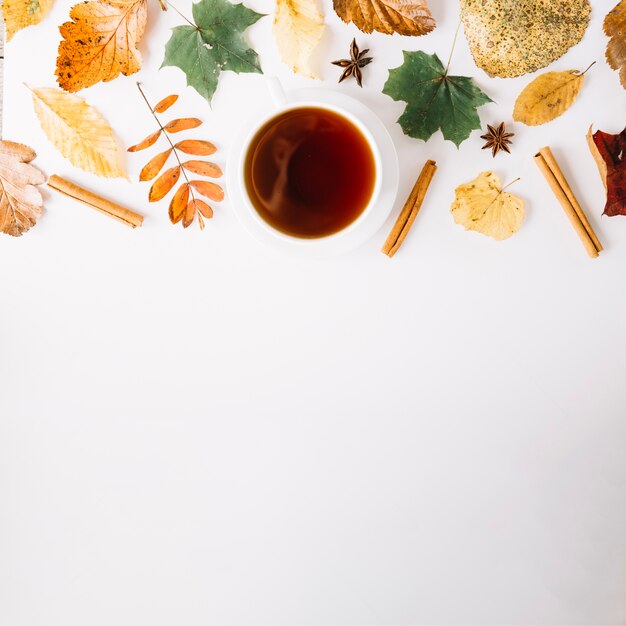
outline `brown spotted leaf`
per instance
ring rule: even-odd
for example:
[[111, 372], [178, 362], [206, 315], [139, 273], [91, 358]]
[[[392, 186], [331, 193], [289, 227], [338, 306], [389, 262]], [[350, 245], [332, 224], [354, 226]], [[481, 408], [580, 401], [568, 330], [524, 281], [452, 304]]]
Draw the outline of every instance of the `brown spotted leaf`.
[[190, 160], [183, 163], [184, 168], [193, 173], [200, 175], [214, 178], [218, 178], [222, 176], [222, 169], [215, 163], [198, 160]]
[[214, 201], [220, 201], [224, 199], [224, 191], [220, 186], [213, 182], [198, 180], [192, 180], [190, 183], [198, 193]]
[[143, 150], [155, 144], [161, 134], [160, 130], [152, 134], [147, 137], [139, 143], [128, 148], [127, 152], [134, 152]]
[[170, 149], [158, 154], [149, 161], [140, 172], [139, 179], [141, 181], [148, 181], [154, 179], [158, 174], [167, 161], [173, 149]]
[[363, 32], [370, 33], [375, 30], [387, 34], [397, 33], [401, 35], [423, 35], [433, 30], [436, 24], [428, 7], [426, 0], [333, 0], [333, 5], [337, 14], [345, 22], [352, 22]]
[[217, 149], [215, 145], [209, 141], [197, 140], [184, 140], [175, 144], [175, 148], [185, 153], [197, 156], [207, 156], [215, 153]]
[[149, 192], [149, 202], [155, 202], [160, 200], [167, 195], [177, 182], [180, 176], [180, 167], [176, 166], [165, 171], [153, 184]]
[[606, 51], [606, 58], [610, 67], [615, 70], [619, 70], [620, 80], [622, 85], [626, 90], [626, 0], [622, 0], [609, 12], [604, 21], [604, 32], [610, 39]]
[[107, 82], [117, 77], [120, 73], [127, 76], [136, 72], [141, 68], [142, 58], [137, 46], [144, 33], [147, 17], [147, 0], [91, 0], [74, 5], [70, 12], [71, 21], [67, 22], [60, 26], [62, 40], [59, 46], [56, 71], [58, 84], [67, 91], [75, 92], [102, 81]]
[[167, 96], [154, 106], [154, 111], [158, 113], [162, 113], [166, 111], [177, 101], [179, 96], [175, 94]]
[[15, 237], [20, 236], [34, 225], [42, 213], [43, 203], [41, 194], [36, 186], [44, 183], [46, 178], [42, 172], [30, 164], [35, 155], [34, 151], [24, 145], [11, 142], [0, 141], [0, 231]]
[[175, 133], [190, 129], [196, 128], [202, 124], [202, 121], [196, 118], [183, 118], [179, 119], [176, 119], [169, 122], [164, 126], [164, 130], [170, 133]]
[[467, 40], [476, 64], [490, 75], [501, 77], [516, 77], [543, 68], [562, 56], [582, 39], [589, 21], [590, 9], [589, 0], [461, 0], [461, 15]]

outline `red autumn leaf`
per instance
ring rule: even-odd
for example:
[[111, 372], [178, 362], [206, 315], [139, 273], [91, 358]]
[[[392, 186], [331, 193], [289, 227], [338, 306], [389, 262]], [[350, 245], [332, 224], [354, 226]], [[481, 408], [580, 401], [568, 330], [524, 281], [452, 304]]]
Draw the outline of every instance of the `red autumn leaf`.
[[598, 131], [591, 135], [591, 129], [588, 135], [590, 148], [595, 159], [607, 191], [607, 200], [603, 213], [609, 216], [626, 215], [626, 127], [620, 134], [610, 134]]

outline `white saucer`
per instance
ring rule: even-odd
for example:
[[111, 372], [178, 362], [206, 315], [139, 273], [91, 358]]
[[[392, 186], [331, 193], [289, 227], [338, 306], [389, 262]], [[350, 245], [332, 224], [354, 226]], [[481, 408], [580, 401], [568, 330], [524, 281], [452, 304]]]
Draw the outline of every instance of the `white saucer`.
[[327, 237], [312, 239], [300, 239], [279, 234], [264, 223], [244, 198], [239, 171], [241, 152], [251, 130], [273, 113], [271, 104], [257, 109], [253, 118], [243, 125], [235, 142], [231, 144], [227, 165], [227, 188], [231, 207], [243, 225], [256, 239], [285, 252], [310, 257], [323, 257], [344, 253], [365, 243], [379, 230], [392, 210], [397, 193], [399, 177], [399, 170], [397, 154], [390, 136], [383, 124], [373, 111], [353, 98], [327, 89], [302, 89], [286, 92], [290, 104], [301, 102], [326, 104], [343, 109], [358, 119], [369, 131], [377, 144], [382, 163], [382, 176], [380, 189], [376, 203], [356, 222], [345, 230]]

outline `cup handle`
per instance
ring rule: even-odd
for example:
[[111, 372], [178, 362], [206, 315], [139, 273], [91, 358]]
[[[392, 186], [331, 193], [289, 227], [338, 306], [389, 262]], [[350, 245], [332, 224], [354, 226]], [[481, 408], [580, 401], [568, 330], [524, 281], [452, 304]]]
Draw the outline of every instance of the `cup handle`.
[[267, 77], [267, 87], [273, 102], [276, 108], [281, 108], [285, 106], [288, 102], [286, 94], [280, 81], [277, 77]]

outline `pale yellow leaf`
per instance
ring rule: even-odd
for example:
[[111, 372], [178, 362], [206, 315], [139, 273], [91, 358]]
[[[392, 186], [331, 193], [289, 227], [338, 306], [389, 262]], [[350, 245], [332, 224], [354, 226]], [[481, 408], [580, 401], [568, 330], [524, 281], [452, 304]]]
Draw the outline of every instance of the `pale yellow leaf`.
[[549, 122], [563, 114], [574, 102], [582, 86], [584, 79], [584, 75], [576, 69], [558, 72], [548, 72], [539, 76], [523, 89], [516, 101], [512, 118], [527, 125], [534, 126]]
[[54, 0], [2, 0], [2, 14], [4, 18], [6, 29], [6, 36], [8, 42], [17, 31], [29, 26], [38, 24], [45, 16], [52, 6]]
[[524, 215], [524, 204], [521, 199], [501, 189], [499, 177], [492, 172], [482, 172], [477, 178], [470, 182], [459, 186], [455, 191], [455, 200], [451, 206], [451, 212], [456, 223], [462, 225], [468, 230], [473, 230], [496, 239], [501, 240], [508, 238], [520, 228]]
[[315, 77], [310, 65], [310, 59], [313, 51], [321, 39], [324, 29], [323, 17], [317, 6], [317, 0], [276, 0], [276, 7], [273, 30], [280, 57], [294, 72], [309, 77]]
[[111, 128], [98, 112], [81, 98], [54, 88], [32, 89], [34, 108], [43, 130], [56, 148], [75, 166], [103, 177], [126, 177], [125, 173], [121, 168], [118, 161], [118, 148]]

